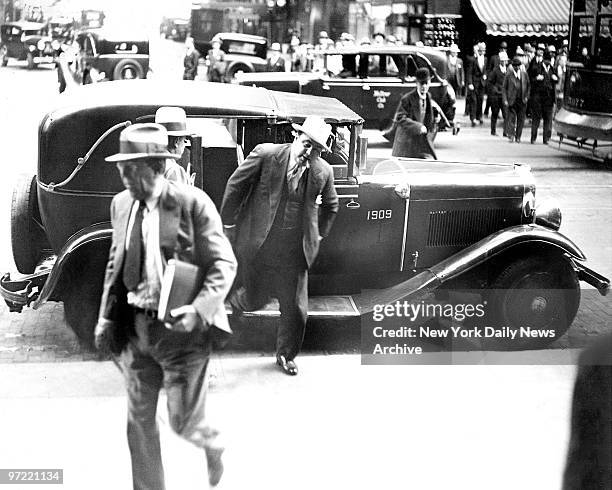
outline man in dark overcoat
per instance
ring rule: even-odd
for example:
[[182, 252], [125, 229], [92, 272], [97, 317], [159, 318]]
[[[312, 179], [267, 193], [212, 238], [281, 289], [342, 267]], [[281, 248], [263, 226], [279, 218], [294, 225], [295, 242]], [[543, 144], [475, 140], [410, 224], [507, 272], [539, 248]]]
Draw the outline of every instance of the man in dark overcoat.
[[535, 65], [533, 69], [533, 81], [530, 81], [531, 85], [532, 116], [531, 137], [531, 143], [534, 144], [537, 138], [540, 121], [543, 121], [543, 143], [546, 145], [552, 134], [552, 126], [553, 112], [555, 100], [555, 84], [559, 81], [551, 62], [550, 55], [546, 54], [542, 63]]
[[432, 100], [429, 92], [430, 74], [428, 68], [419, 68], [416, 73], [417, 87], [401, 98], [394, 118], [395, 134], [393, 142], [392, 156], [419, 158], [437, 158], [432, 144], [437, 131], [437, 123], [440, 119], [438, 110]]
[[506, 128], [506, 110], [502, 100], [502, 93], [504, 81], [508, 70], [508, 56], [504, 51], [500, 51], [498, 63], [489, 74], [488, 84], [489, 88], [489, 93], [488, 98], [490, 102], [491, 112], [491, 118], [490, 123], [491, 131], [491, 135], [496, 135], [497, 120], [501, 109], [504, 122], [503, 131], [503, 136], [507, 137]]
[[470, 106], [470, 112], [469, 116], [473, 127], [477, 122], [482, 125], [483, 107], [483, 100], [485, 93], [487, 78], [487, 74], [486, 70], [487, 64], [487, 59], [485, 55], [486, 47], [485, 43], [480, 42], [478, 46], [477, 54], [466, 70], [466, 82], [468, 89], [472, 94], [472, 102]]
[[[163, 490], [165, 486], [156, 414], [159, 392], [163, 386], [166, 392], [169, 424], [178, 435], [206, 451], [209, 484], [217, 485], [223, 472], [222, 455], [223, 449], [218, 440], [218, 432], [205, 422], [204, 413], [207, 368], [213, 341], [231, 332], [224, 307], [224, 299], [235, 277], [236, 261], [229, 242], [223, 232], [221, 220], [211, 199], [201, 189], [168, 181], [163, 176], [165, 160], [177, 156], [167, 151], [167, 130], [159, 124], [133, 124], [120, 133], [120, 152], [105, 159], [117, 165], [125, 190], [114, 197], [111, 204], [112, 239], [95, 337], [97, 349], [113, 352], [124, 377], [128, 396], [128, 421], [127, 432], [132, 464], [133, 488], [137, 490]], [[174, 320], [171, 324], [159, 320], [157, 312], [160, 303], [161, 283], [166, 262], [172, 258], [199, 266], [203, 272], [201, 287], [192, 303], [173, 309]]]
[[194, 80], [197, 76], [198, 66], [200, 57], [200, 53], [195, 49], [194, 44], [193, 38], [187, 37], [185, 41], [185, 45], [186, 49], [184, 59], [184, 67], [183, 80]]
[[259, 309], [272, 297], [278, 297], [281, 317], [277, 335], [276, 354], [277, 363], [286, 374], [295, 375], [298, 371], [294, 359], [301, 349], [306, 325], [308, 305], [308, 292], [307, 288], [308, 270], [313, 264], [319, 250], [319, 242], [329, 233], [338, 209], [338, 198], [335, 190], [333, 171], [330, 165], [320, 157], [321, 151], [330, 149], [332, 133], [331, 128], [321, 117], [309, 116], [302, 125], [293, 124], [296, 133], [294, 141], [288, 144], [263, 144], [256, 146], [228, 180], [221, 209], [222, 222], [238, 256], [243, 286], [231, 296], [230, 302], [236, 313]]
[[526, 106], [529, 99], [530, 89], [529, 79], [522, 66], [522, 61], [518, 56], [512, 59], [512, 65], [505, 77], [502, 92], [502, 100], [507, 112], [506, 131], [510, 142], [517, 141], [515, 142], [520, 143], [525, 118]]

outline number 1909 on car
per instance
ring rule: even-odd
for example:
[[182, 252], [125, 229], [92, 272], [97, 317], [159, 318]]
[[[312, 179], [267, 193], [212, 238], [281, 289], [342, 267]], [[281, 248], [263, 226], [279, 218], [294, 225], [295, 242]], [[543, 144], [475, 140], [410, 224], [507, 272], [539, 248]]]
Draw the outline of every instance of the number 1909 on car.
[[392, 215], [392, 209], [382, 209], [378, 210], [369, 210], [367, 213], [367, 220], [372, 220], [391, 219]]

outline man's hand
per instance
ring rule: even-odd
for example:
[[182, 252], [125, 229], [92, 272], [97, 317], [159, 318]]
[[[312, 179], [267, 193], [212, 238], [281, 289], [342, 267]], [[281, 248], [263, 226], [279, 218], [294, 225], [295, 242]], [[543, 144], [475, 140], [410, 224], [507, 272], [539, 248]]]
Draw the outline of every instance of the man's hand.
[[103, 318], [99, 318], [95, 328], [94, 337], [95, 348], [102, 353], [107, 354], [115, 351], [115, 337], [116, 323], [110, 320]]
[[541, 75], [537, 75], [536, 78], [536, 80], [540, 81], [544, 79], [544, 76], [540, 74]]
[[427, 127], [425, 125], [421, 125], [421, 126], [420, 130], [421, 134], [427, 134]]
[[174, 331], [183, 332], [190, 332], [197, 328], [203, 328], [203, 323], [197, 311], [193, 305], [186, 305], [172, 310], [171, 309], [170, 316], [177, 319], [171, 324], [170, 329]]
[[475, 90], [474, 89], [474, 85], [471, 83], [469, 84], [468, 85], [468, 89], [471, 91]]

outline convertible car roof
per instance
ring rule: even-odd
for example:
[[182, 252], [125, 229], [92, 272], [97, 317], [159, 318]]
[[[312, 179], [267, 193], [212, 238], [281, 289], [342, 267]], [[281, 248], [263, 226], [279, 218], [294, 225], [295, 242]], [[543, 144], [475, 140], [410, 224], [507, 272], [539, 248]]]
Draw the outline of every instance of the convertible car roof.
[[73, 112], [84, 111], [106, 110], [113, 107], [136, 108], [135, 113], [145, 109], [163, 106], [176, 106], [185, 108], [189, 115], [238, 116], [276, 118], [293, 122], [303, 121], [308, 115], [319, 115], [329, 123], [340, 123], [361, 122], [362, 118], [338, 100], [331, 98], [272, 91], [267, 89], [229, 84], [188, 81], [134, 80], [105, 82], [78, 87], [59, 96], [56, 111], [51, 111], [55, 117]]

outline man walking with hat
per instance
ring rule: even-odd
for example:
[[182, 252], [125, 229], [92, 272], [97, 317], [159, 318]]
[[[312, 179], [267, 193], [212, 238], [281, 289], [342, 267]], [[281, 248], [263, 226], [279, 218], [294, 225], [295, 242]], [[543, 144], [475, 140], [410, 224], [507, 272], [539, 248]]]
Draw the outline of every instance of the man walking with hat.
[[512, 65], [505, 77], [502, 90], [502, 100], [507, 112], [506, 131], [510, 143], [515, 142], [520, 143], [525, 117], [526, 105], [529, 98], [530, 88], [529, 80], [526, 73], [522, 68], [522, 60], [518, 57], [514, 57], [512, 61]]
[[[113, 233], [98, 321], [95, 331], [95, 343], [99, 350], [113, 353], [125, 379], [128, 398], [128, 417], [127, 432], [132, 464], [133, 488], [139, 490], [165, 489], [156, 412], [159, 392], [162, 387], [166, 389], [169, 424], [177, 434], [205, 451], [209, 483], [215, 486], [223, 473], [222, 455], [223, 447], [219, 444], [217, 431], [205, 423], [204, 408], [206, 385], [205, 378], [213, 339], [230, 332], [223, 302], [235, 276], [236, 262], [230, 246], [223, 232], [220, 218], [211, 199], [201, 190], [190, 186], [179, 186], [163, 178], [165, 160], [177, 156], [167, 151], [168, 138], [165, 127], [157, 124], [133, 124], [120, 133], [120, 153], [107, 157], [106, 161], [117, 165], [125, 190], [114, 197], [110, 206]], [[201, 287], [192, 303], [174, 309], [171, 314], [175, 320], [171, 325], [160, 321], [157, 314], [162, 278], [166, 262], [172, 258], [196, 265], [204, 272]]]
[[187, 128], [187, 119], [184, 109], [177, 107], [169, 107], [161, 107], [156, 111], [155, 122], [165, 127], [168, 135], [168, 151], [176, 156], [176, 158], [167, 158], [164, 175], [166, 179], [183, 184], [190, 184], [189, 174], [175, 159], [181, 159], [184, 152], [187, 141], [187, 136], [191, 135]]
[[334, 186], [333, 170], [329, 164], [320, 157], [321, 152], [331, 148], [332, 128], [319, 116], [308, 116], [302, 125], [292, 124], [296, 132], [293, 143], [281, 144], [263, 144], [256, 146], [228, 180], [221, 208], [221, 215], [226, 232], [233, 244], [239, 260], [242, 285], [229, 299], [235, 314], [261, 308], [273, 297], [278, 298], [281, 314], [276, 343], [276, 360], [283, 372], [294, 376], [299, 372], [294, 360], [301, 348], [306, 325], [308, 304], [308, 271], [317, 256], [320, 242], [330, 231], [338, 209], [338, 199]]

